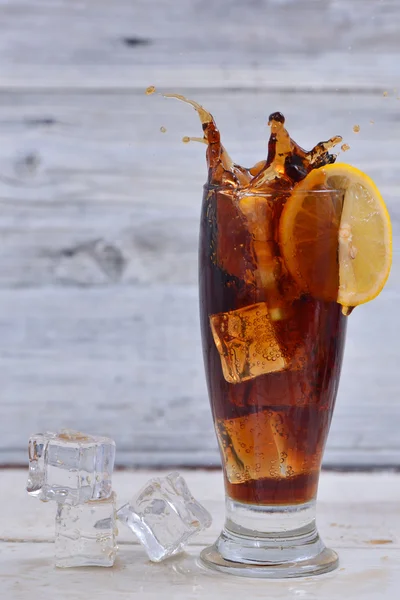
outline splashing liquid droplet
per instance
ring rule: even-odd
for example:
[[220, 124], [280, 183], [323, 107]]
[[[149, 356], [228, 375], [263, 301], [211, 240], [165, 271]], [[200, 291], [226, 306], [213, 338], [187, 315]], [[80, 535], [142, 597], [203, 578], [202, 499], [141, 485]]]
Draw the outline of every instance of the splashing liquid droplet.
[[162, 94], [165, 98], [173, 98], [190, 105], [197, 111], [202, 125], [204, 138], [193, 138], [185, 135], [182, 142], [187, 143], [191, 140], [204, 142], [208, 146], [206, 156], [209, 173], [208, 184], [217, 185], [223, 185], [229, 188], [242, 188], [246, 193], [259, 190], [267, 190], [278, 185], [282, 189], [292, 190], [293, 185], [300, 181], [312, 170], [335, 161], [336, 157], [327, 151], [342, 141], [341, 136], [336, 136], [325, 142], [321, 142], [309, 152], [305, 151], [291, 139], [285, 127], [285, 119], [281, 112], [273, 112], [269, 118], [269, 125], [271, 129], [271, 134], [268, 145], [268, 158], [259, 162], [253, 167], [249, 169], [241, 166], [232, 161], [221, 142], [221, 136], [212, 115], [199, 104], [179, 94]]
[[357, 124], [353, 126], [353, 132], [355, 133], [359, 133], [360, 131], [360, 125]]
[[146, 88], [145, 93], [147, 95], [151, 95], [155, 93], [156, 91], [156, 89], [154, 85], [153, 85]]
[[189, 136], [185, 136], [182, 138], [182, 142], [184, 143], [188, 143], [191, 141], [207, 144], [207, 143], [206, 139], [198, 137]]

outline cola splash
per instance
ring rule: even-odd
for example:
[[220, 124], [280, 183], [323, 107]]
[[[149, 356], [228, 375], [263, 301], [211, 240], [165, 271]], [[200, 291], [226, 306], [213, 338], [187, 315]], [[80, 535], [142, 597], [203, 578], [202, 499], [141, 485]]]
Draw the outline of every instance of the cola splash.
[[327, 141], [318, 143], [312, 150], [307, 152], [292, 139], [285, 127], [285, 118], [281, 112], [275, 112], [270, 115], [268, 124], [271, 130], [268, 146], [268, 155], [266, 160], [262, 160], [249, 169], [234, 163], [221, 142], [221, 137], [213, 116], [198, 103], [178, 94], [163, 94], [164, 97], [177, 99], [192, 106], [199, 116], [203, 130], [203, 139], [207, 146], [206, 158], [208, 167], [208, 185], [241, 188], [247, 191], [290, 190], [313, 169], [335, 162], [337, 155], [328, 153], [330, 149], [341, 143], [343, 137], [335, 136]]

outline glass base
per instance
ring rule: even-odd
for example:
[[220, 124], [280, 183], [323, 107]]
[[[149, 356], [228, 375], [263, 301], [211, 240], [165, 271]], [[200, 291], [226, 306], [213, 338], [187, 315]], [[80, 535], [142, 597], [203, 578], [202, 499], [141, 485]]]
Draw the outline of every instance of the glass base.
[[328, 572], [338, 567], [338, 556], [334, 551], [326, 548], [318, 534], [315, 524], [315, 501], [304, 504], [291, 506], [258, 506], [239, 503], [227, 498], [227, 517], [224, 529], [215, 543], [201, 552], [201, 559], [204, 565], [215, 570], [241, 576], [267, 578], [286, 578], [316, 575]]

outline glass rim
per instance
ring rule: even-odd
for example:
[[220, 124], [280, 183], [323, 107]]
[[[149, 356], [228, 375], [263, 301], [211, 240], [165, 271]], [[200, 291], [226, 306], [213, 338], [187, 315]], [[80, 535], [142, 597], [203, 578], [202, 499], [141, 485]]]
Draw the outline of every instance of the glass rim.
[[235, 188], [224, 185], [212, 185], [206, 183], [203, 187], [204, 190], [211, 191], [226, 191], [233, 192], [242, 197], [252, 197], [256, 196], [265, 197], [279, 197], [287, 195], [288, 196], [292, 195], [293, 193], [307, 195], [337, 194], [344, 194], [346, 190], [337, 188], [313, 189], [296, 190], [296, 187], [289, 189], [273, 190], [269, 191], [265, 190], [248, 190], [242, 187]]

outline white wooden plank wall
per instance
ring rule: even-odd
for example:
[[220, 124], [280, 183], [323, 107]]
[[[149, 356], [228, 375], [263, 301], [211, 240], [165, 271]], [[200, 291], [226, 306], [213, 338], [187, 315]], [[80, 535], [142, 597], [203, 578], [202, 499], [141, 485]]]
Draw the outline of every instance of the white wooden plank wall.
[[[214, 113], [230, 153], [240, 163], [250, 165], [266, 155], [267, 114], [282, 109], [293, 137], [306, 148], [339, 132], [352, 149], [340, 158], [368, 171], [382, 189], [392, 214], [394, 229], [394, 266], [387, 288], [373, 304], [357, 309], [351, 316], [342, 382], [325, 460], [328, 466], [396, 465], [400, 464], [398, 346], [400, 279], [399, 257], [400, 43], [400, 5], [397, 0], [246, 0], [190, 1], [150, 0], [0, 0], [0, 403], [0, 464], [26, 462], [26, 439], [32, 431], [64, 425], [112, 435], [118, 443], [118, 462], [122, 465], [216, 465], [218, 461], [202, 367], [197, 308], [197, 234], [202, 185], [205, 179], [204, 146], [180, 144], [181, 135], [199, 135], [197, 116], [186, 106], [142, 93], [149, 84], [195, 97]], [[353, 134], [353, 124], [360, 124], [360, 134]]]

